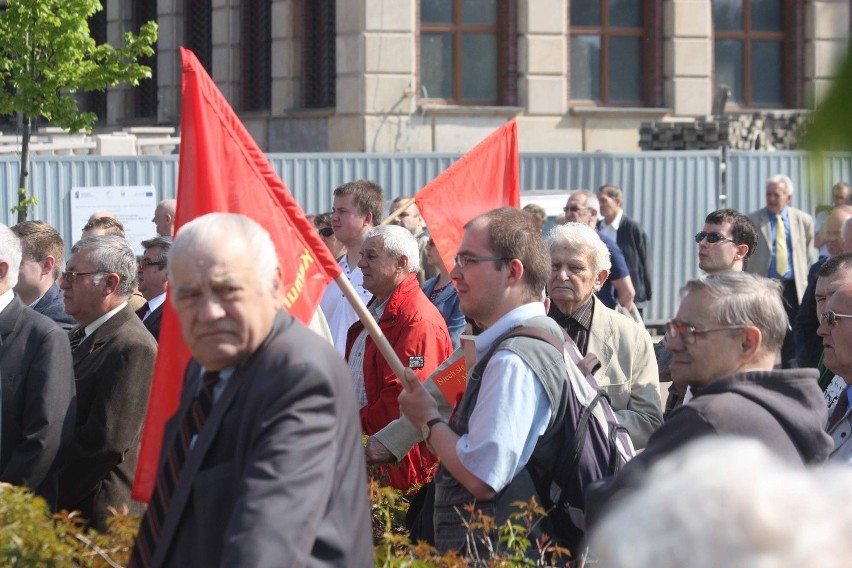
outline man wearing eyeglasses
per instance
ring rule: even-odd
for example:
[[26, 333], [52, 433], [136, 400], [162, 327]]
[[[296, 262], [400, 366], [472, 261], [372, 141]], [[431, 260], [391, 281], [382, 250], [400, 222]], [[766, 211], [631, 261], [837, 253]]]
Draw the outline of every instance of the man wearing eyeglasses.
[[760, 276], [739, 272], [725, 271], [687, 282], [681, 290], [682, 299], [675, 319], [667, 324], [666, 346], [673, 356], [671, 371], [673, 382], [691, 387], [694, 397], [675, 411], [651, 437], [645, 450], [625, 466], [623, 470], [598, 490], [589, 491], [585, 518], [594, 520], [616, 501], [615, 496], [639, 484], [650, 466], [665, 456], [696, 439], [711, 435], [743, 436], [761, 441], [781, 458], [796, 464], [820, 463], [827, 458], [832, 446], [831, 438], [823, 431], [827, 413], [814, 369], [775, 370], [774, 365], [786, 332], [786, 320], [778, 283]]
[[[463, 550], [469, 536], [462, 512], [466, 505], [475, 505], [502, 525], [515, 501], [528, 501], [534, 492], [530, 475], [525, 468], [530, 460], [553, 458], [552, 447], [537, 446], [539, 439], [551, 426], [564, 407], [560, 401], [566, 384], [563, 354], [545, 341], [523, 337], [497, 341], [517, 325], [536, 326], [560, 343], [564, 341], [559, 325], [547, 317], [541, 300], [548, 273], [549, 254], [531, 216], [520, 209], [508, 208], [495, 209], [467, 223], [451, 275], [458, 291], [462, 313], [488, 328], [474, 339], [479, 364], [469, 374], [465, 392], [448, 423], [441, 416], [436, 402], [412, 373], [407, 370], [408, 386], [399, 396], [400, 409], [423, 433], [424, 439], [441, 461], [435, 480], [434, 542], [440, 551]], [[483, 365], [485, 357], [493, 348], [493, 356]], [[478, 541], [473, 544], [485, 555]]]
[[[757, 228], [761, 236], [751, 260], [744, 270], [774, 279], [782, 283], [788, 326], [792, 326], [807, 285], [808, 268], [810, 264], [814, 238], [813, 219], [806, 213], [790, 206], [794, 189], [792, 179], [783, 175], [775, 175], [766, 182], [766, 207], [750, 214], [750, 218]], [[795, 356], [795, 349], [792, 332], [788, 332], [781, 353], [782, 367], [789, 368]]]
[[137, 282], [137, 263], [134, 253], [125, 239], [110, 235], [83, 238], [72, 247], [72, 254], [60, 279], [67, 312], [80, 324], [70, 333], [78, 406], [74, 437], [64, 452], [65, 463], [59, 474], [59, 507], [70, 511], [79, 510], [96, 530], [105, 531], [111, 508], [128, 506], [132, 515], [142, 513], [142, 505], [132, 502], [130, 496], [156, 355], [157, 343], [130, 306], [128, 300]]
[[826, 367], [836, 375], [835, 381], [839, 383], [833, 390], [832, 396], [833, 400], [829, 405], [829, 418], [826, 428], [834, 443], [834, 448], [830, 460], [852, 464], [852, 404], [852, 329], [852, 284], [846, 283], [830, 296], [824, 305], [825, 309], [820, 317], [821, 321], [818, 332], [824, 343], [824, 358]]
[[2, 421], [0, 425], [0, 482], [27, 487], [45, 499], [53, 510], [56, 505], [57, 483], [55, 462], [62, 446], [71, 438], [75, 407], [75, 393], [71, 354], [66, 333], [51, 319], [28, 308], [14, 292], [22, 256], [21, 244], [17, 235], [4, 225], [0, 225], [0, 346], [0, 375], [2, 379]]
[[[827, 259], [818, 270], [814, 295], [816, 316], [818, 321], [822, 320], [828, 300], [840, 289], [852, 283], [852, 253], [841, 253]], [[817, 367], [820, 373], [819, 385], [823, 391], [827, 406], [831, 408], [836, 404], [841, 392], [845, 387], [845, 380], [843, 376], [829, 368], [826, 363], [826, 352], [823, 348]], [[817, 327], [817, 333], [824, 348], [825, 339]]]
[[138, 290], [147, 301], [136, 313], [153, 336], [158, 340], [163, 309], [166, 298], [167, 283], [167, 256], [172, 242], [171, 237], [163, 236], [159, 236], [141, 242], [145, 252], [138, 265]]

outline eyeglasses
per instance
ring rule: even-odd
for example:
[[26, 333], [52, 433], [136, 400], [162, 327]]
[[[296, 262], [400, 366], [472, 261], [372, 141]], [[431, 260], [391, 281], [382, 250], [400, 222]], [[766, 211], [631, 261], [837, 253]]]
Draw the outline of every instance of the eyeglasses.
[[584, 207], [573, 205], [575, 206], [567, 206], [563, 208], [563, 212], [567, 213], [571, 212], [572, 213], [577, 213], [581, 211], [589, 209], [588, 207]]
[[696, 338], [707, 333], [724, 330], [743, 329], [747, 326], [723, 326], [700, 330], [695, 328], [693, 325], [675, 320], [666, 323], [665, 341], [670, 341], [678, 337], [684, 345], [690, 345], [695, 344]]
[[141, 267], [145, 267], [156, 266], [161, 267], [166, 265], [166, 262], [162, 261], [154, 261], [148, 258], [143, 258], [137, 263]]
[[74, 284], [79, 277], [88, 275], [101, 274], [105, 274], [105, 271], [84, 272], [66, 271], [62, 271], [61, 274], [61, 278], [66, 282], [70, 284]]
[[329, 227], [324, 227], [319, 229], [318, 228], [318, 232], [321, 237], [323, 237], [328, 238], [334, 234], [333, 228]]
[[833, 327], [839, 323], [837, 319], [848, 318], [852, 318], [852, 315], [843, 314], [837, 313], [833, 311], [825, 311], [820, 318], [821, 322], [825, 323], [828, 327]]
[[508, 261], [513, 259], [510, 257], [482, 256], [475, 256], [463, 254], [459, 254], [455, 256], [454, 261], [457, 267], [463, 269], [469, 264], [475, 264], [486, 261]]
[[716, 244], [722, 242], [734, 242], [733, 240], [726, 237], [718, 232], [709, 232], [701, 231], [695, 235], [695, 243], [701, 243], [705, 238], [709, 244]]

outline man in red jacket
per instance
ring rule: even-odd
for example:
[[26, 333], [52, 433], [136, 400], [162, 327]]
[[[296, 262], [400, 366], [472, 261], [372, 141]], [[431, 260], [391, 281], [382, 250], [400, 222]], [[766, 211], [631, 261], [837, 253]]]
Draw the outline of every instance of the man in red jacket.
[[[367, 306], [404, 365], [411, 368], [422, 383], [451, 353], [452, 347], [445, 321], [437, 309], [421, 291], [417, 278], [419, 266], [419, 251], [416, 239], [404, 227], [384, 225], [372, 228], [366, 233], [358, 265], [363, 274], [363, 286], [375, 296]], [[372, 435], [399, 416], [398, 396], [403, 387], [359, 320], [350, 328], [347, 339], [346, 356], [360, 408], [361, 425], [365, 434]], [[389, 485], [404, 491], [427, 480], [435, 459], [423, 441], [414, 447], [398, 465], [389, 466], [385, 471]]]

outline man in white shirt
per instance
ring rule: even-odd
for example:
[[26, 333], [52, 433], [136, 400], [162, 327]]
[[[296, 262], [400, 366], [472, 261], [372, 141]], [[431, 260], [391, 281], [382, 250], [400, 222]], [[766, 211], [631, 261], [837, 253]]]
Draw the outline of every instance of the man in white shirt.
[[[523, 473], [530, 459], [539, 455], [538, 438], [552, 427], [560, 410], [559, 401], [566, 382], [563, 355], [547, 342], [531, 338], [512, 338], [503, 343], [502, 336], [516, 325], [537, 327], [550, 334], [561, 344], [564, 340], [560, 329], [545, 313], [542, 294], [549, 272], [549, 256], [546, 246], [529, 215], [519, 209], [501, 208], [476, 218], [467, 224], [451, 276], [458, 290], [462, 312], [488, 329], [475, 338], [478, 364], [468, 375], [466, 390], [448, 424], [441, 418], [435, 401], [417, 380], [410, 370], [406, 371], [409, 385], [399, 398], [401, 411], [423, 431], [425, 440], [442, 462], [435, 479], [435, 545], [442, 551], [463, 549], [467, 533], [462, 517], [456, 511], [474, 503], [499, 524], [510, 511], [512, 502], [529, 500], [529, 476]], [[492, 348], [496, 349], [483, 369], [484, 357]]]
[[[366, 180], [360, 180], [345, 183], [334, 190], [332, 217], [332, 227], [336, 238], [346, 246], [346, 253], [338, 260], [343, 272], [365, 304], [373, 297], [363, 286], [363, 275], [357, 265], [360, 258], [360, 250], [365, 238], [365, 232], [380, 222], [383, 213], [384, 203], [381, 188], [374, 182]], [[328, 324], [336, 350], [344, 357], [347, 334], [350, 327], [359, 318], [336, 282], [331, 282], [322, 298], [320, 306]]]
[[157, 341], [158, 339], [168, 283], [167, 278], [167, 260], [172, 241], [171, 237], [163, 236], [159, 236], [141, 242], [145, 252], [138, 265], [138, 289], [147, 301], [136, 313]]

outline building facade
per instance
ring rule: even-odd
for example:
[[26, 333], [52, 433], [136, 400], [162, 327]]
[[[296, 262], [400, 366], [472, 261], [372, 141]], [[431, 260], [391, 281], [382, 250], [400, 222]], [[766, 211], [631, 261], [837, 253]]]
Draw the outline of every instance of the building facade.
[[710, 114], [722, 101], [726, 111], [785, 111], [812, 108], [825, 94], [849, 47], [850, 0], [339, 0], [105, 0], [105, 10], [91, 23], [94, 37], [115, 43], [146, 20], [157, 19], [160, 29], [153, 79], [136, 88], [123, 87], [86, 100], [87, 107], [105, 117], [100, 126], [179, 125], [181, 72], [178, 46], [188, 46], [196, 53], [264, 151], [273, 152], [464, 152], [509, 118], [517, 119], [521, 152], [637, 151], [640, 124], [649, 120], [692, 118]]

